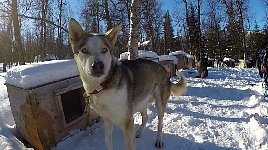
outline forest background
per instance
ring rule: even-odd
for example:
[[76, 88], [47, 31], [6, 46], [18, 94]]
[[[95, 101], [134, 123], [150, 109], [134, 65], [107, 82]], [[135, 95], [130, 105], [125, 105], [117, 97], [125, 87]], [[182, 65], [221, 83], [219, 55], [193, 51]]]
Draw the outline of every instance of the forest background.
[[[153, 51], [160, 55], [167, 54], [172, 51], [182, 50], [197, 57], [204, 56], [215, 59], [222, 59], [225, 57], [230, 57], [236, 60], [241, 59], [255, 59], [258, 48], [268, 49], [268, 0], [140, 0], [138, 17], [139, 15], [139, 49], [144, 49]], [[55, 56], [59, 59], [69, 59], [73, 57], [68, 38], [67, 29], [68, 21], [72, 17], [78, 20], [87, 32], [104, 32], [121, 22], [123, 26], [122, 32], [119, 36], [116, 46], [115, 56], [119, 57], [119, 54], [128, 50], [131, 0], [44, 0], [0, 0], [0, 60], [3, 64], [4, 71], [7, 66], [13, 64], [21, 64], [30, 63], [36, 61], [44, 61], [47, 55]]]

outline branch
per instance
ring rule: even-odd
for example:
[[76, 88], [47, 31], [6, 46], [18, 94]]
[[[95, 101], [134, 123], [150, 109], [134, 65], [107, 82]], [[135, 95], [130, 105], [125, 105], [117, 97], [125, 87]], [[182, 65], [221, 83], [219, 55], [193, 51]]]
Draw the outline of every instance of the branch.
[[[68, 33], [68, 30], [63, 27], [56, 24], [52, 21], [45, 19], [35, 17], [31, 16], [23, 15], [24, 14], [19, 14], [20, 17], [22, 17], [35, 20], [41, 20], [39, 21], [43, 20], [47, 23], [52, 25], [61, 29], [67, 33]], [[0, 15], [0, 19], [2, 17], [3, 18], [7, 18], [11, 16], [9, 15]]]
[[18, 16], [22, 17], [35, 20], [41, 20], [39, 21], [43, 20], [47, 23], [52, 25], [61, 29], [67, 33], [68, 33], [68, 30], [64, 28], [63, 27], [56, 24], [52, 21], [46, 19], [34, 17], [21, 14]]

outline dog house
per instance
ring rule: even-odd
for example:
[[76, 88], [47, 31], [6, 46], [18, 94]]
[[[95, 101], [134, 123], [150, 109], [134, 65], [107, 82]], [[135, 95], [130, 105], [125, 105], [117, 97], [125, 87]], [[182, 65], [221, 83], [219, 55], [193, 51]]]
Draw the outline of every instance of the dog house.
[[195, 63], [195, 59], [193, 55], [188, 54], [186, 55], [187, 59], [187, 69], [192, 69], [196, 67]]
[[191, 55], [183, 51], [177, 51], [169, 53], [169, 55], [176, 56], [178, 60], [177, 69], [190, 69], [194, 67], [195, 66], [194, 63], [194, 57]]
[[138, 53], [138, 58], [141, 58], [150, 60], [158, 62], [159, 61], [159, 57], [155, 52], [151, 51], [143, 50], [139, 50]]
[[65, 60], [63, 61], [52, 61], [16, 67], [12, 68], [7, 72], [6, 79], [6, 84], [11, 108], [17, 129], [23, 138], [29, 142], [34, 148], [42, 150], [50, 149], [51, 147], [55, 145], [68, 135], [71, 130], [80, 129], [84, 129], [88, 126], [91, 125], [94, 120], [100, 117], [92, 110], [87, 107], [86, 102], [83, 96], [84, 92], [80, 78], [79, 78], [75, 63], [73, 60]]
[[[152, 51], [142, 50], [138, 50], [138, 58], [141, 58], [150, 60], [158, 62], [159, 58], [159, 57], [156, 53]], [[125, 52], [120, 54], [120, 58], [118, 59], [123, 60], [127, 60], [129, 55], [129, 52]]]
[[234, 59], [225, 57], [223, 60], [223, 65], [226, 67], [235, 67], [235, 60]]
[[207, 67], [213, 67], [214, 69], [215, 59], [211, 58], [208, 58], [207, 61]]
[[159, 63], [166, 69], [169, 74], [170, 77], [174, 76], [175, 74], [176, 76], [176, 70], [178, 62], [178, 61], [177, 57], [170, 55], [160, 55], [159, 58]]

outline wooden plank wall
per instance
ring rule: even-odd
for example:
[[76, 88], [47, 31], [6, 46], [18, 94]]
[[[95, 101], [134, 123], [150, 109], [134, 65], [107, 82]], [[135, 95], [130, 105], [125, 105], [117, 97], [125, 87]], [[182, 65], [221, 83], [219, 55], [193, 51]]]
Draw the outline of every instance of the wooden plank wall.
[[89, 112], [83, 115], [83, 116], [76, 120], [71, 124], [67, 126], [64, 125], [59, 107], [56, 100], [57, 97], [55, 91], [62, 89], [67, 88], [71, 85], [80, 83], [81, 81], [79, 77], [74, 77], [61, 81], [53, 83], [33, 89], [27, 90], [8, 85], [7, 86], [9, 97], [11, 107], [15, 122], [19, 131], [26, 140], [33, 145], [36, 149], [48, 149], [52, 146], [57, 144], [60, 140], [68, 135], [70, 130], [77, 129], [84, 129], [91, 124], [93, 120], [100, 117], [93, 112], [91, 116]]

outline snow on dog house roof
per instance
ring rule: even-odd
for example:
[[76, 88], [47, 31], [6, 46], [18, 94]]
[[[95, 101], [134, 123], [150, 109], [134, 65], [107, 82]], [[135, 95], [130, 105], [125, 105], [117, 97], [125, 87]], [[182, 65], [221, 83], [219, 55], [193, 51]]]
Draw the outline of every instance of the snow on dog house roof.
[[169, 55], [184, 55], [188, 58], [194, 58], [193, 55], [191, 55], [181, 50], [179, 51], [177, 51], [169, 53]]
[[148, 41], [140, 42], [138, 44], [139, 48], [141, 46], [145, 46], [149, 45], [151, 41], [149, 39]]
[[236, 61], [234, 59], [225, 57], [223, 60], [224, 61]]
[[[147, 58], [158, 59], [159, 57], [156, 53], [152, 51], [142, 50], [138, 50], [138, 58]], [[128, 58], [129, 52], [125, 52], [120, 54], [120, 58], [118, 59], [123, 60], [127, 60]]]
[[5, 77], [6, 81], [6, 84], [12, 85], [20, 88], [27, 89], [32, 88], [49, 83], [76, 76], [78, 76], [78, 72], [77, 67], [74, 60], [52, 60], [54, 61], [49, 61], [38, 63], [34, 63], [26, 65], [18, 66], [12, 68], [8, 70]]
[[174, 65], [175, 64], [178, 64], [178, 58], [176, 56], [170, 55], [160, 55], [159, 58], [159, 62], [162, 61], [168, 61], [166, 60], [171, 61], [172, 61]]

